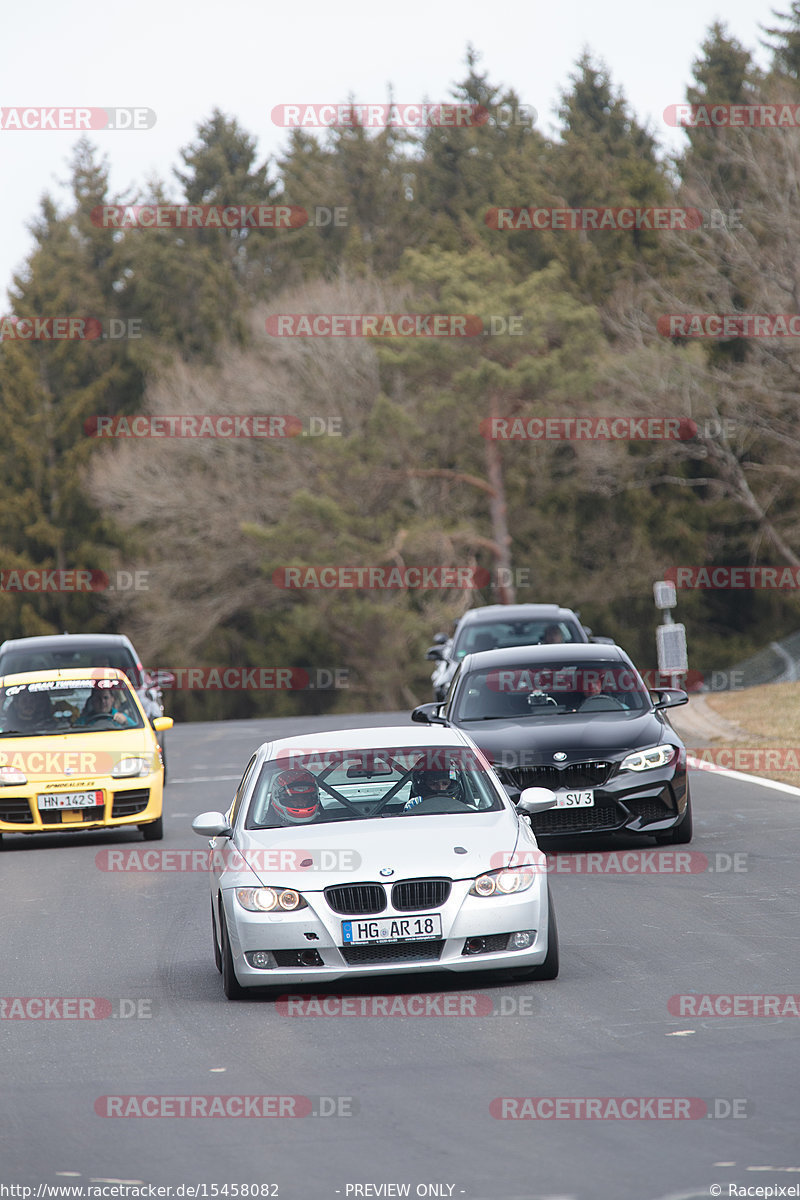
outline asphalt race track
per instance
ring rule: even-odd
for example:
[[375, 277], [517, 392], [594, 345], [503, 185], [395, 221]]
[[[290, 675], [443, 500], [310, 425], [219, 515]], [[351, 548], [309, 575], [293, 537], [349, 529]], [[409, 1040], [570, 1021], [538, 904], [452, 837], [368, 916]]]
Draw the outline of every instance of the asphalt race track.
[[[798, 886], [800, 797], [703, 772], [692, 772], [696, 840], [688, 847], [656, 848], [653, 842], [596, 840], [553, 853], [551, 882], [561, 937], [561, 976], [555, 983], [519, 984], [483, 976], [431, 977], [318, 989], [318, 1015], [294, 1015], [272, 999], [227, 1003], [211, 955], [207, 878], [199, 870], [104, 870], [109, 850], [199, 851], [206, 844], [189, 829], [193, 815], [227, 807], [251, 750], [272, 734], [409, 720], [381, 716], [184, 725], [168, 735], [170, 765], [164, 842], [145, 844], [138, 832], [6, 837], [0, 857], [4, 903], [0, 930], [2, 1103], [0, 1109], [0, 1175], [5, 1185], [32, 1186], [32, 1196], [58, 1195], [42, 1186], [140, 1181], [154, 1186], [203, 1185], [195, 1196], [277, 1196], [282, 1200], [415, 1195], [487, 1200], [645, 1200], [736, 1195], [728, 1187], [788, 1187], [800, 1183], [799, 1018], [758, 998], [800, 993]], [[284, 1116], [105, 1116], [106, 1097], [302, 1097], [282, 1104]], [[26, 1008], [42, 1016], [14, 1019], [13, 999], [95, 998], [94, 1019], [56, 1019], [57, 1004]], [[358, 1015], [377, 992], [399, 996], [396, 1015]], [[433, 996], [431, 1016], [407, 1015], [410, 1000], [421, 993]], [[715, 1015], [735, 994], [750, 1015]], [[190, 860], [175, 853], [161, 865]]]

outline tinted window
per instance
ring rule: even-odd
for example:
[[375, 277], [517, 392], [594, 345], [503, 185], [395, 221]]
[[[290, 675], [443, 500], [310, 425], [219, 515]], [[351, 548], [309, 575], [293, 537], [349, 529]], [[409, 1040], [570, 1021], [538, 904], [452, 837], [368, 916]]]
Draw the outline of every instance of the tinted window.
[[495, 621], [467, 624], [458, 634], [454, 647], [454, 657], [459, 660], [467, 654], [491, 649], [542, 644], [552, 644], [582, 642], [583, 638], [575, 625], [571, 621], [534, 620], [515, 621], [493, 620]]
[[594, 661], [565, 666], [561, 663], [474, 671], [462, 680], [452, 716], [458, 721], [530, 718], [579, 714], [583, 717], [595, 713], [644, 712], [652, 706], [649, 695], [636, 671], [616, 661], [600, 662]]

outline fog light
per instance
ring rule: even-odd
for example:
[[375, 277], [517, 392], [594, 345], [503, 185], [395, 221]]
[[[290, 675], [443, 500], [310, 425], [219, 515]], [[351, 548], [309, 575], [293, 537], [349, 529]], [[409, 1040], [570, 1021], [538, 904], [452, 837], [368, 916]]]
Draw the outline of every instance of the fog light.
[[486, 948], [486, 943], [484, 938], [476, 937], [467, 939], [463, 952], [465, 955], [472, 954], [479, 954], [484, 952]]
[[260, 969], [267, 969], [273, 967], [275, 964], [273, 957], [270, 952], [261, 951], [250, 952], [245, 955], [248, 962], [252, 967]]
[[530, 947], [535, 939], [536, 931], [520, 931], [512, 934], [509, 944], [509, 948], [517, 950]]

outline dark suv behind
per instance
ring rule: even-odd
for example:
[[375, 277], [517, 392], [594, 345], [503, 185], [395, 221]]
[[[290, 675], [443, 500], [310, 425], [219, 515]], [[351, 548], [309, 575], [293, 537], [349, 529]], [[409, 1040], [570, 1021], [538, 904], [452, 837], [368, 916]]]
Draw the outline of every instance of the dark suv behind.
[[578, 614], [572, 610], [555, 604], [525, 604], [507, 605], [497, 604], [468, 610], [458, 621], [450, 638], [445, 634], [436, 634], [434, 645], [427, 651], [426, 658], [437, 663], [431, 677], [435, 701], [444, 701], [457, 667], [466, 654], [490, 649], [553, 643], [588, 643], [592, 632], [581, 624]]

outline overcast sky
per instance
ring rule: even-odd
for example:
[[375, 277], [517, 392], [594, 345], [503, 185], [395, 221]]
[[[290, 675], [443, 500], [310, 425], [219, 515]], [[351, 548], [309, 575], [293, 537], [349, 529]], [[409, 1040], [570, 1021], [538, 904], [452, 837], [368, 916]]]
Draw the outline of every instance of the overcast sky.
[[[94, 131], [91, 139], [110, 160], [112, 189], [142, 188], [154, 177], [170, 181], [180, 150], [195, 139], [197, 124], [217, 106], [257, 138], [261, 158], [280, 153], [288, 133], [272, 124], [271, 109], [283, 103], [337, 103], [352, 95], [360, 102], [383, 102], [391, 85], [396, 101], [449, 100], [452, 85], [465, 75], [465, 48], [471, 42], [491, 80], [514, 88], [522, 101], [537, 110], [539, 128], [552, 133], [555, 106], [584, 47], [603, 60], [640, 121], [649, 121], [665, 147], [680, 147], [685, 135], [663, 125], [663, 108], [684, 100], [692, 66], [711, 22], [718, 18], [765, 65], [760, 28], [774, 24], [773, 7], [785, 12], [789, 0], [675, 0], [661, 4], [639, 0], [500, 0], [492, 5], [484, 0], [404, 0], [399, 4], [377, 0], [233, 0], [196, 0], [189, 5], [167, 0], [87, 5], [70, 0], [38, 0], [34, 6], [8, 5], [3, 14], [0, 56], [3, 106], [138, 107], [156, 111], [154, 128], [136, 131]], [[45, 191], [63, 200], [62, 183], [77, 135], [69, 131], [26, 131], [4, 128], [0, 130], [1, 211], [0, 234], [0, 293], [4, 307], [12, 272], [21, 268], [32, 244], [27, 228]]]

